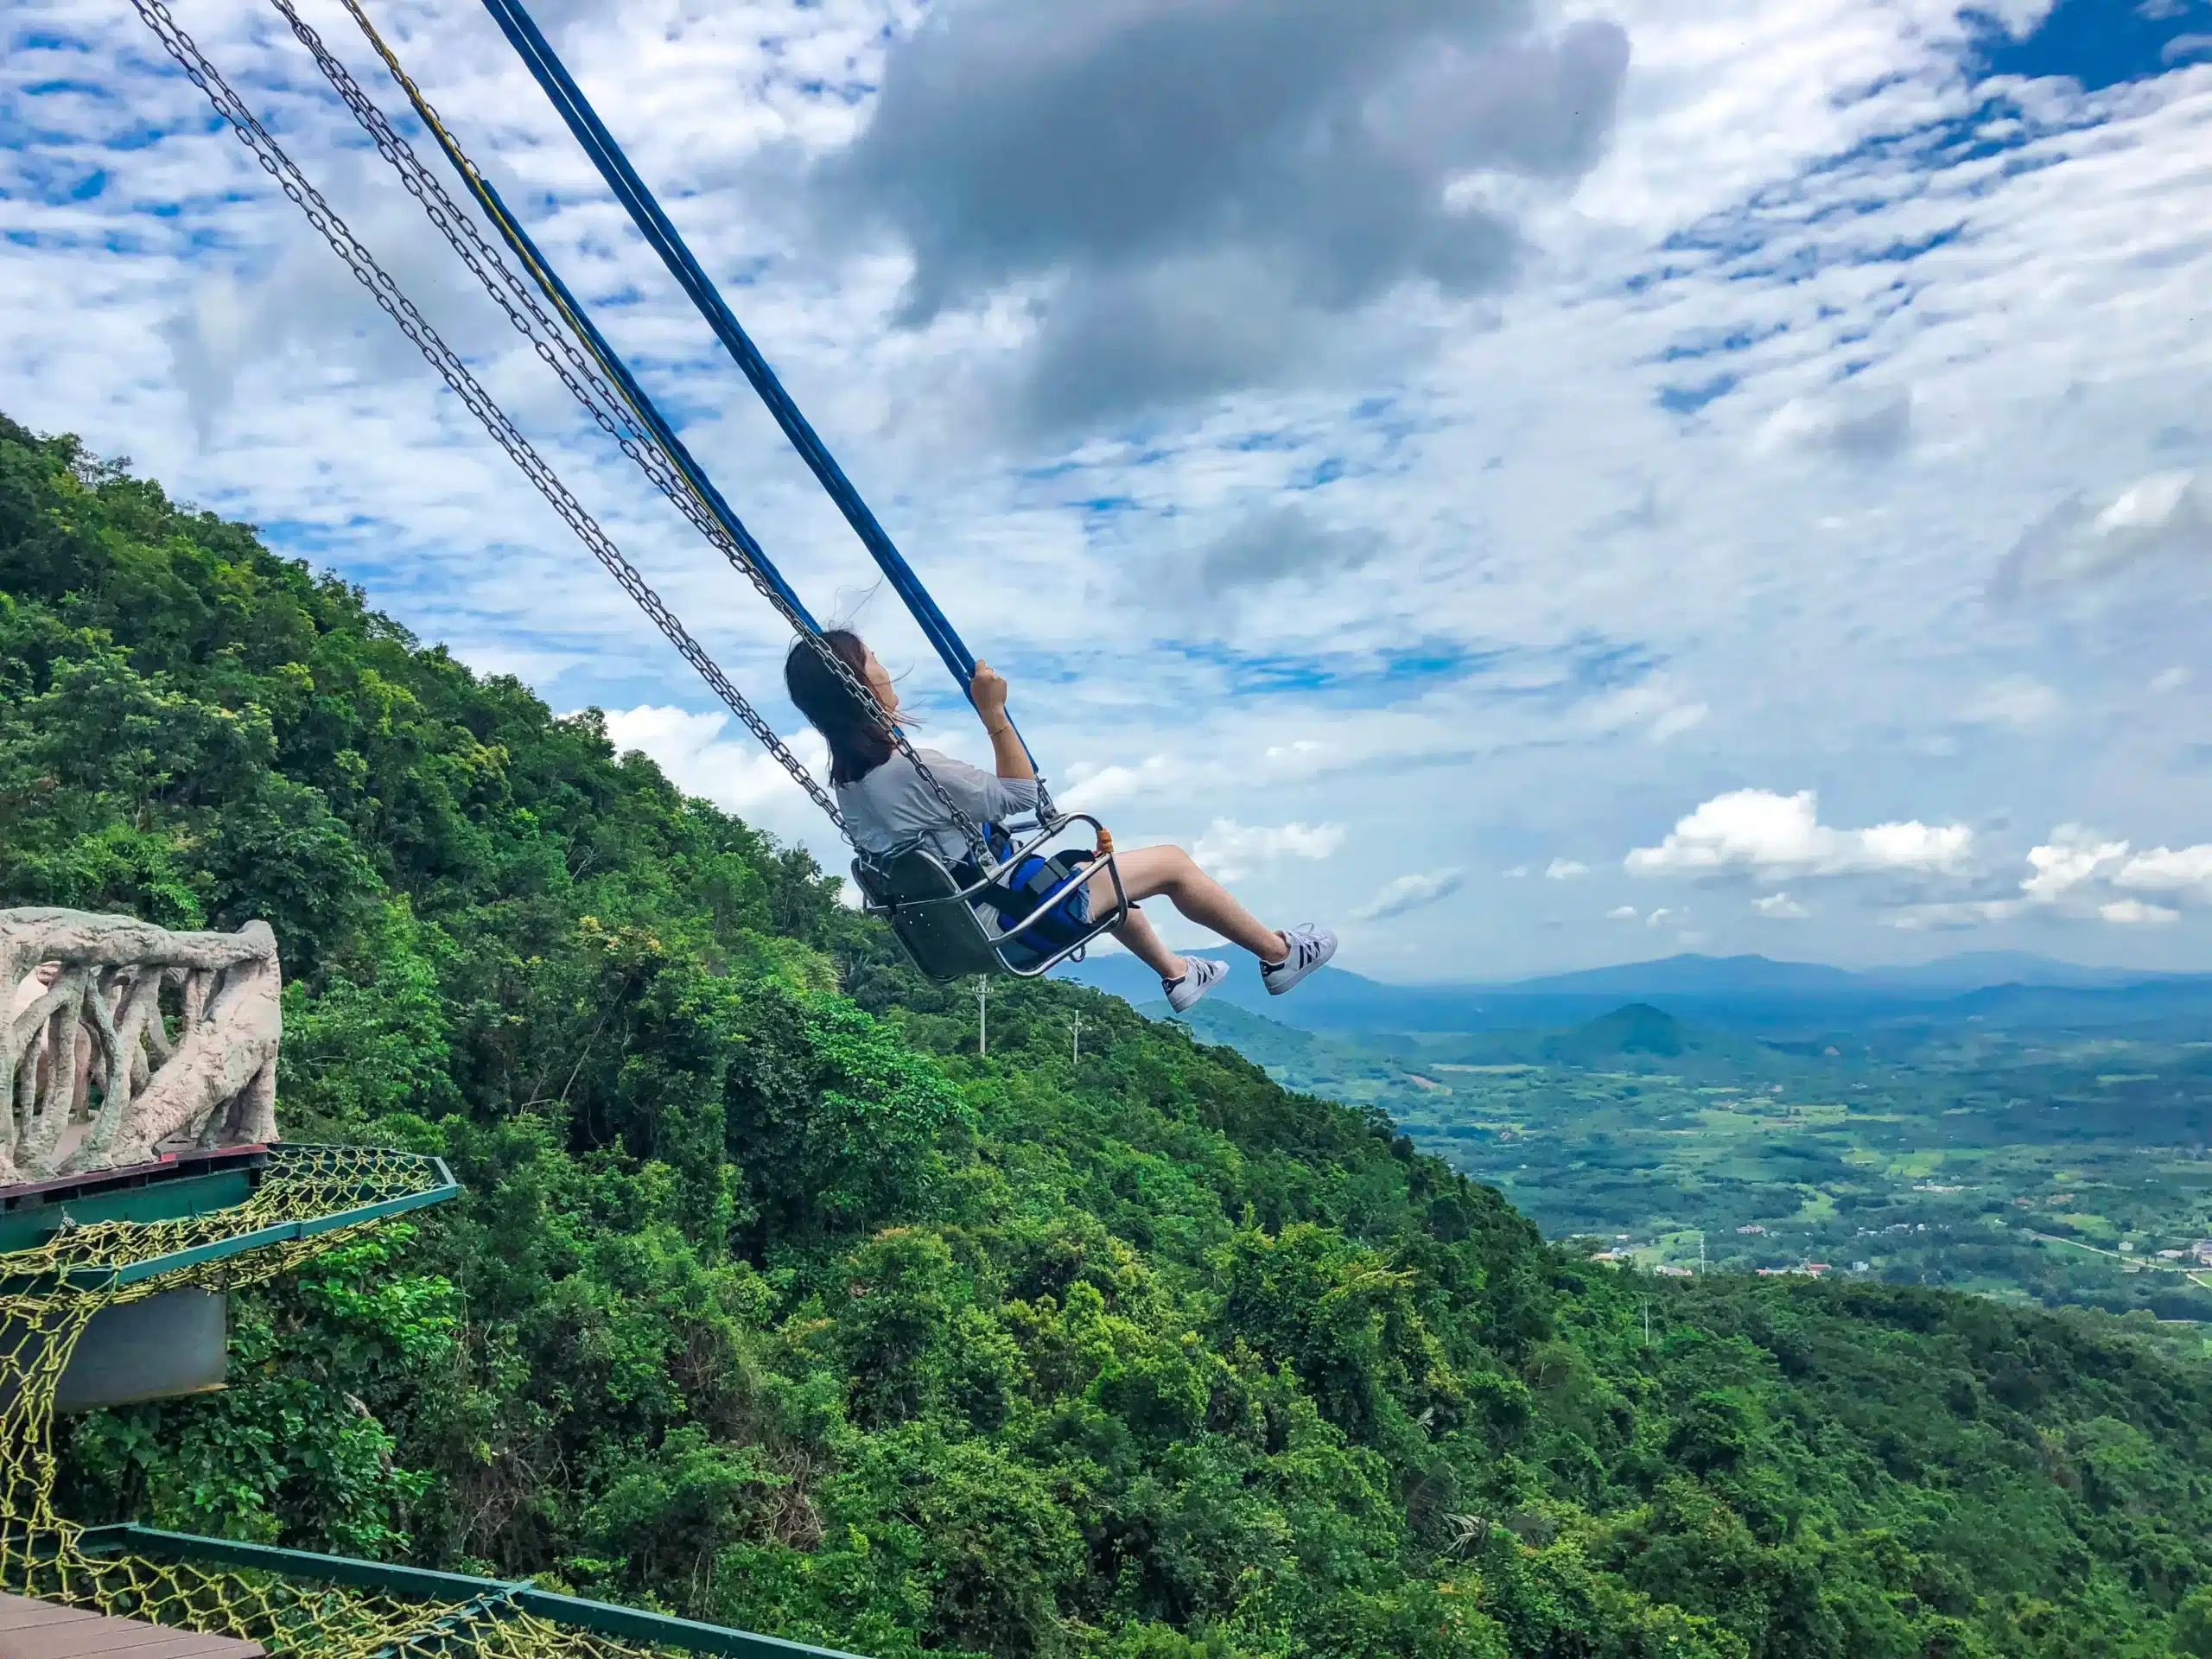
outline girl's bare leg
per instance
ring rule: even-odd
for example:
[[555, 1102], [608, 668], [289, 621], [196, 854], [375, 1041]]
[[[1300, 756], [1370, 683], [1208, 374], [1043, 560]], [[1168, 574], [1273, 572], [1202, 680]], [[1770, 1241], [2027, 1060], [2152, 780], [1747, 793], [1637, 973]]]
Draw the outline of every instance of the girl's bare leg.
[[[1154, 896], [1166, 896], [1184, 917], [1217, 933], [1270, 964], [1285, 960], [1288, 953], [1281, 934], [1265, 926], [1179, 847], [1154, 847], [1117, 854], [1116, 863], [1123, 888], [1133, 906]], [[1115, 937], [1169, 981], [1186, 971], [1182, 957], [1166, 950], [1148, 922], [1133, 909], [1128, 920]], [[1090, 885], [1092, 913], [1101, 915], [1114, 906], [1115, 897], [1112, 879], [1102, 872]]]
[[[1166, 982], [1179, 979], [1189, 970], [1183, 957], [1167, 948], [1141, 910], [1132, 907], [1122, 925], [1112, 931], [1112, 936]], [[1102, 904], [1109, 908], [1113, 902], [1110, 893]]]

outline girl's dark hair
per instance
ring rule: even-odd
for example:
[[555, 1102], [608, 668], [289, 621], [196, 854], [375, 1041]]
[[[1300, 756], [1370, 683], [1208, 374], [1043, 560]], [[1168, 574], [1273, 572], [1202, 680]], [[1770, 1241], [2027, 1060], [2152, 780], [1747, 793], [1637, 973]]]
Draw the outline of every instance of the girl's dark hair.
[[[831, 758], [831, 782], [840, 785], [856, 783], [891, 759], [895, 748], [886, 713], [872, 695], [861, 696], [825, 661], [809, 640], [796, 640], [787, 656], [785, 675], [786, 687], [792, 702], [828, 742]], [[856, 634], [847, 629], [832, 629], [821, 636], [841, 662], [849, 668], [854, 679], [866, 686], [867, 647]]]

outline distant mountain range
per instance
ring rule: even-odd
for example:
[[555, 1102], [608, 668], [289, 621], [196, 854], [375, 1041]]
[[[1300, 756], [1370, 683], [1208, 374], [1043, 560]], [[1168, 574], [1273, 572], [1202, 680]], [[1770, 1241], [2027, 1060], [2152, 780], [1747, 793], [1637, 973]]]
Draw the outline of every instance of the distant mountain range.
[[1777, 961], [1756, 955], [1720, 958], [1694, 954], [1491, 986], [1497, 993], [1518, 995], [1568, 995], [1835, 997], [1887, 991], [1905, 995], [1956, 994], [2006, 985], [2088, 989], [2189, 977], [2075, 964], [2024, 952], [1986, 951], [1956, 954], [1923, 964], [1855, 970], [1821, 964]]
[[[2004, 1026], [2106, 1027], [2212, 1015], [2212, 975], [2172, 975], [2086, 967], [2018, 952], [1979, 952], [1910, 967], [1859, 970], [1748, 956], [1722, 958], [1692, 955], [1504, 983], [1453, 986], [1395, 986], [1333, 968], [1316, 976], [1289, 998], [1269, 998], [1249, 961], [1238, 959], [1216, 999], [1308, 1031], [1456, 1033], [1576, 1027], [1638, 1001], [1707, 1028], [1759, 1032], [1857, 1028], [1872, 1024], [1978, 1021]], [[1072, 977], [1141, 1005], [1160, 1000], [1159, 982], [1132, 958], [1116, 954], [1067, 970]]]
[[[1500, 1030], [1416, 1038], [1396, 1033], [1309, 1033], [1216, 999], [1206, 1001], [1185, 1018], [1199, 1041], [1231, 1046], [1296, 1088], [1344, 1099], [1386, 1097], [1395, 1086], [1433, 1090], [1438, 1085], [1428, 1072], [1438, 1067], [1539, 1065], [1584, 1070], [1710, 1072], [1735, 1083], [1791, 1073], [1805, 1063], [1791, 1044], [1789, 1052], [1748, 1036], [1698, 1028], [1645, 1003], [1624, 1005], [1586, 1023], [1559, 1030]], [[1139, 1008], [1154, 1020], [1170, 1018], [1167, 1003], [1159, 999]]]

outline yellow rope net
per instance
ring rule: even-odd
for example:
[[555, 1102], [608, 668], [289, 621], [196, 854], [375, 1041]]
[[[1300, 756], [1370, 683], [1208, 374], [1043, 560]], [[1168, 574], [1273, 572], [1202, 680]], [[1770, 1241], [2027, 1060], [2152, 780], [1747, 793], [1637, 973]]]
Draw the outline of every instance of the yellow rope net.
[[434, 1160], [366, 1150], [277, 1147], [251, 1197], [228, 1208], [181, 1219], [144, 1223], [109, 1221], [65, 1229], [38, 1247], [0, 1255], [0, 1591], [113, 1616], [260, 1643], [271, 1653], [311, 1654], [340, 1659], [435, 1651], [480, 1655], [485, 1659], [622, 1659], [660, 1650], [556, 1625], [499, 1600], [496, 1593], [444, 1601], [373, 1592], [296, 1574], [171, 1563], [104, 1549], [98, 1536], [54, 1513], [53, 1434], [57, 1384], [87, 1325], [102, 1310], [186, 1287], [224, 1292], [266, 1281], [386, 1220], [410, 1199], [420, 1202], [447, 1185], [443, 1169]]

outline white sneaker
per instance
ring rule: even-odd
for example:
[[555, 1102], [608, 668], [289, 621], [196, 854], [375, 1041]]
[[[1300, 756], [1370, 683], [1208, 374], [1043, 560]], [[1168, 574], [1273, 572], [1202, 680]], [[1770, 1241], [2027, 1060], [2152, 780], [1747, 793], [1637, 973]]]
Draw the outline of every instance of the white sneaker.
[[1308, 924], [1294, 928], [1283, 936], [1289, 947], [1289, 955], [1281, 964], [1262, 964], [1262, 978], [1270, 995], [1283, 995], [1331, 960], [1338, 950], [1338, 938], [1333, 933]]
[[1229, 973], [1228, 964], [1217, 960], [1191, 957], [1185, 958], [1186, 972], [1180, 979], [1163, 982], [1171, 1007], [1177, 1014], [1185, 1013], [1208, 995]]

